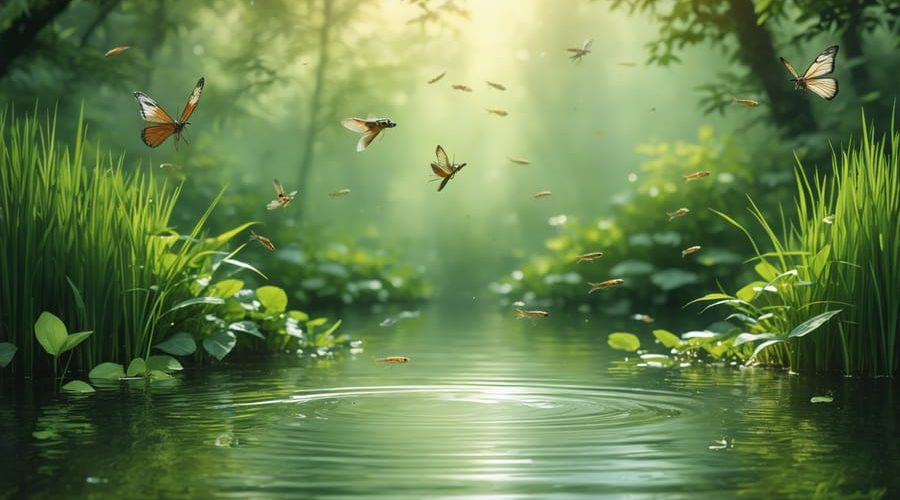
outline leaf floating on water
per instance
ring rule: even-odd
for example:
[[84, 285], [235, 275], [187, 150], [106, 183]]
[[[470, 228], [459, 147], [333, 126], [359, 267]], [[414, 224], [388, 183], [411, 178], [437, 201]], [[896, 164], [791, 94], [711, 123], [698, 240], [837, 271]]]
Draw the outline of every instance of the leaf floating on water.
[[811, 403], [832, 403], [834, 399], [833, 396], [829, 395], [825, 395], [821, 396], [813, 396], [810, 400]]
[[609, 346], [615, 349], [633, 352], [640, 348], [640, 342], [637, 336], [633, 334], [625, 332], [615, 332], [608, 335], [608, 342]]
[[78, 380], [73, 380], [62, 386], [62, 390], [65, 391], [84, 394], [96, 392], [94, 388], [85, 382]]

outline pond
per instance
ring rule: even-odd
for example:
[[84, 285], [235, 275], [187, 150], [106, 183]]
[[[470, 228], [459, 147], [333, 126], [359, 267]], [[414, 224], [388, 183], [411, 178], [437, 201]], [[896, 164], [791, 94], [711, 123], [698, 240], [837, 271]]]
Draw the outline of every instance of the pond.
[[[123, 383], [88, 396], [56, 395], [5, 388], [0, 406], [0, 497], [250, 497], [487, 498], [659, 497], [892, 496], [900, 495], [899, 402], [891, 380], [796, 376], [767, 370], [704, 366], [684, 369], [637, 368], [620, 363], [625, 355], [606, 346], [607, 327], [599, 318], [579, 315], [517, 320], [511, 312], [481, 307], [475, 302], [427, 306], [418, 317], [402, 319], [389, 326], [378, 326], [388, 314], [351, 316], [344, 331], [363, 341], [361, 349], [318, 359], [285, 356], [180, 375], [175, 382], [154, 384], [150, 389]], [[391, 365], [374, 361], [383, 356], [409, 356], [410, 363]], [[812, 396], [833, 395], [833, 403], [811, 403]]]

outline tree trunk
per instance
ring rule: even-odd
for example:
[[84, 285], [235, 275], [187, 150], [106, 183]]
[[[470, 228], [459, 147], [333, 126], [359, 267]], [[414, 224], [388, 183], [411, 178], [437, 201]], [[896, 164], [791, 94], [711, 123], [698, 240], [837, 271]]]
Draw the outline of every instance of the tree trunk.
[[[792, 136], [815, 132], [817, 127], [808, 98], [809, 96], [800, 95], [794, 90], [787, 73], [780, 63], [774, 47], [771, 34], [765, 26], [758, 24], [752, 0], [729, 0], [729, 5], [739, 46], [739, 57], [742, 63], [746, 65], [759, 80], [769, 101], [770, 109], [776, 125]], [[808, 60], [800, 65], [805, 68]]]
[[23, 13], [17, 18], [13, 20], [9, 27], [0, 34], [0, 80], [7, 75], [14, 60], [29, 48], [42, 29], [66, 9], [72, 0], [50, 0]]
[[319, 34], [319, 51], [314, 84], [308, 111], [309, 118], [306, 127], [305, 146], [299, 169], [299, 176], [297, 184], [301, 189], [305, 188], [314, 157], [314, 146], [318, 135], [319, 117], [321, 112], [326, 73], [329, 62], [330, 29], [333, 21], [332, 0], [322, 0], [323, 8], [323, 17], [322, 24]]

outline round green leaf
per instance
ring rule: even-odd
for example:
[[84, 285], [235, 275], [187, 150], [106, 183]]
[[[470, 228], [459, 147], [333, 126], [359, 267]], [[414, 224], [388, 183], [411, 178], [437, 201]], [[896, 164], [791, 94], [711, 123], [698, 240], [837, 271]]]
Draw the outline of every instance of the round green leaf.
[[141, 358], [134, 358], [129, 365], [126, 373], [128, 377], [143, 376], [147, 370], [145, 361]]
[[90, 372], [88, 376], [92, 379], [119, 379], [125, 377], [126, 375], [122, 365], [120, 364], [109, 362], [104, 362], [94, 367]]
[[34, 328], [36, 337], [41, 346], [51, 355], [56, 356], [63, 352], [63, 347], [68, 336], [67, 330], [63, 322], [56, 316], [51, 313], [44, 311], [39, 317], [35, 324]]
[[183, 370], [183, 367], [180, 362], [171, 356], [167, 355], [154, 355], [148, 357], [146, 363], [147, 370], [152, 373], [154, 371], [161, 371], [166, 373]]
[[177, 332], [168, 339], [154, 346], [156, 348], [169, 354], [178, 356], [189, 355], [195, 352], [197, 346], [191, 334], [184, 332]]
[[17, 351], [17, 347], [11, 343], [7, 342], [2, 342], [0, 345], [0, 368], [5, 367], [9, 364]]
[[62, 386], [62, 390], [70, 392], [79, 393], [83, 394], [96, 392], [94, 388], [85, 382], [78, 380], [73, 380]]
[[258, 299], [264, 306], [266, 313], [271, 314], [278, 314], [284, 312], [286, 309], [288, 300], [287, 295], [283, 289], [279, 287], [267, 285], [257, 288], [256, 293]]
[[236, 335], [232, 332], [227, 330], [221, 330], [213, 334], [203, 340], [203, 347], [208, 353], [220, 361], [231, 352], [237, 341]]
[[609, 346], [615, 349], [633, 352], [640, 348], [640, 341], [634, 334], [622, 332], [617, 332], [609, 334], [608, 341]]

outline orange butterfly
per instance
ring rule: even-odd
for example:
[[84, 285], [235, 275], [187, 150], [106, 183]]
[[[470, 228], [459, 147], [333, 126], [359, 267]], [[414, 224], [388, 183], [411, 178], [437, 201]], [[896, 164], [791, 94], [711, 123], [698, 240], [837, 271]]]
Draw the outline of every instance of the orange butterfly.
[[198, 103], [205, 82], [204, 78], [200, 78], [192, 92], [185, 107], [181, 113], [179, 120], [175, 120], [151, 98], [142, 92], [134, 92], [133, 94], [139, 103], [141, 116], [145, 121], [156, 124], [144, 128], [141, 135], [143, 142], [148, 146], [154, 148], [160, 145], [169, 137], [174, 134], [176, 138], [176, 147], [181, 138], [181, 134], [185, 126], [189, 124], [188, 120]]

